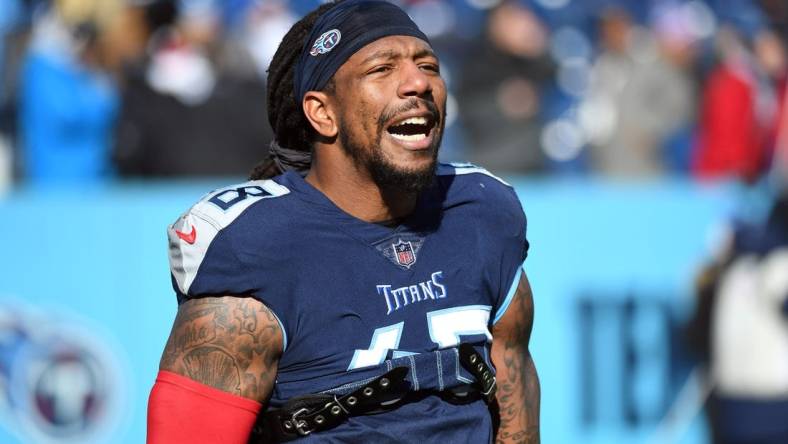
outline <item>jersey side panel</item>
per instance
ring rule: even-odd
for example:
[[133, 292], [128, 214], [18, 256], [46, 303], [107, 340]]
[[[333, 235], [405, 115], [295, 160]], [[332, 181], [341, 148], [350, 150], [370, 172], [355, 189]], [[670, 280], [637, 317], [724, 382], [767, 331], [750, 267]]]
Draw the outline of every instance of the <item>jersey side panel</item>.
[[485, 256], [482, 261], [494, 299], [492, 303], [493, 307], [490, 319], [491, 325], [500, 320], [511, 301], [522, 273], [522, 266], [528, 254], [529, 244], [526, 234], [527, 230], [527, 220], [518, 196], [510, 185], [485, 169], [472, 164], [441, 165], [438, 174], [444, 176], [454, 176], [456, 187], [476, 204], [473, 223], [478, 225], [479, 237]]

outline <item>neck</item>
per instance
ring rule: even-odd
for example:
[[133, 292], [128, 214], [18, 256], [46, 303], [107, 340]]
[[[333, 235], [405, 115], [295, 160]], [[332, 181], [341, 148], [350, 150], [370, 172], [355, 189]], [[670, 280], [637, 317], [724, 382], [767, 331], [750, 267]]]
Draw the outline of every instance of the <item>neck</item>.
[[358, 219], [372, 223], [385, 223], [398, 220], [410, 214], [415, 207], [418, 197], [417, 193], [410, 193], [381, 189], [365, 171], [360, 171], [350, 159], [340, 159], [346, 156], [315, 156], [310, 170], [305, 180], [320, 191], [340, 209]]

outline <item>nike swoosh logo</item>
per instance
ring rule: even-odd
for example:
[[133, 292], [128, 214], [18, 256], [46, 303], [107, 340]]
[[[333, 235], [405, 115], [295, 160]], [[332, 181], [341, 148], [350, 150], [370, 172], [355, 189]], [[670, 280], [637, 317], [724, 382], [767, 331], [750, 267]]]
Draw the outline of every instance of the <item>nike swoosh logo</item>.
[[181, 239], [184, 241], [189, 244], [194, 244], [196, 240], [196, 236], [197, 234], [196, 229], [193, 225], [191, 231], [189, 234], [187, 234], [177, 230], [175, 230], [176, 235]]

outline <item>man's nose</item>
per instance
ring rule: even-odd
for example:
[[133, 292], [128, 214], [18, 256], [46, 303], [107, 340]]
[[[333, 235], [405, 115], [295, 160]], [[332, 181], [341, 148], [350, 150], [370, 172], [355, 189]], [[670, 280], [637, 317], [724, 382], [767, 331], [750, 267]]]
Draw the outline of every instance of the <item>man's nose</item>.
[[432, 92], [432, 85], [429, 77], [415, 62], [407, 62], [402, 69], [402, 79], [401, 77], [398, 93], [401, 98], [409, 97], [421, 97]]

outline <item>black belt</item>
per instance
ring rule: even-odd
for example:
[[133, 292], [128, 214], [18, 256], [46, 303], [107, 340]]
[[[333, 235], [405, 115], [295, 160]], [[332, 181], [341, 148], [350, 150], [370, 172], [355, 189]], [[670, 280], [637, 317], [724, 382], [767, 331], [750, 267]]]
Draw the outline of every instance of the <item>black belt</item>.
[[[293, 398], [281, 408], [265, 412], [255, 428], [249, 442], [277, 443], [291, 441], [318, 432], [334, 428], [352, 416], [364, 415], [392, 408], [410, 392], [410, 384], [406, 379], [409, 369], [405, 367], [398, 367], [361, 385], [352, 392], [340, 396], [323, 394], [312, 394]], [[476, 384], [449, 391], [448, 396], [443, 397], [450, 402], [468, 402], [482, 397], [488, 403], [494, 399], [496, 390], [496, 381], [492, 371], [478, 352], [470, 344], [460, 344], [459, 357], [461, 365], [475, 377]]]
[[489, 404], [494, 400], [497, 389], [497, 385], [495, 376], [492, 371], [483, 358], [470, 344], [462, 343], [459, 347], [459, 359], [462, 366], [473, 375], [476, 380], [476, 384], [470, 387], [476, 388], [483, 399]]

